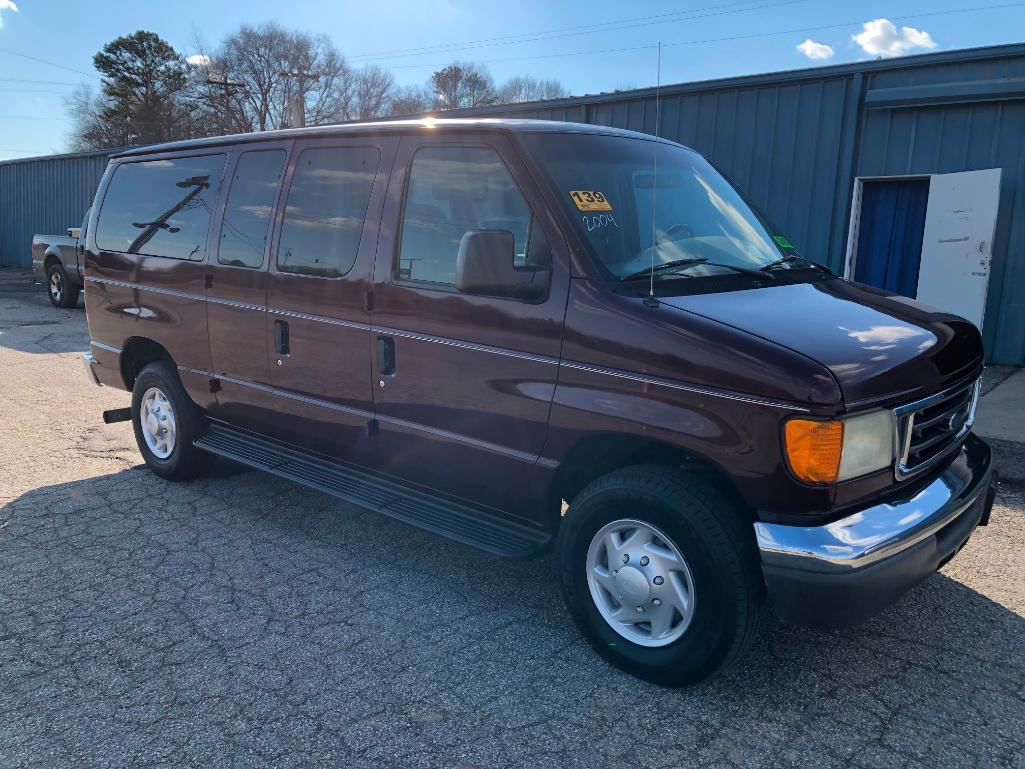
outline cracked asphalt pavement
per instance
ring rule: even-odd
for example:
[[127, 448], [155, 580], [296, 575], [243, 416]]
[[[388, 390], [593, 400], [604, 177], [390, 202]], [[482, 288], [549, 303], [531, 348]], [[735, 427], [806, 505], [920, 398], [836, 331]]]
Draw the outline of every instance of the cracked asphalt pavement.
[[979, 530], [959, 556], [889, 611], [856, 629], [831, 634], [797, 629], [771, 618], [746, 661], [713, 682], [690, 690], [666, 691], [617, 672], [592, 653], [564, 613], [552, 560], [503, 562], [279, 479], [218, 461], [205, 480], [171, 485], [142, 468], [128, 424], [102, 425], [101, 410], [128, 405], [128, 394], [91, 385], [79, 359], [88, 342], [83, 309], [55, 310], [25, 271], [0, 270], [0, 767], [561, 767], [1025, 767], [1025, 489], [1002, 485], [990, 526]]

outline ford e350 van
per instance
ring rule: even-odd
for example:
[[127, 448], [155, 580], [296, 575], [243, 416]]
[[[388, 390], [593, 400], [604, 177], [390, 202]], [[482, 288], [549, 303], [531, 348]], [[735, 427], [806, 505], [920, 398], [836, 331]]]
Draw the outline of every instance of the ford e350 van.
[[627, 671], [665, 685], [685, 685], [713, 675], [742, 652], [766, 603], [789, 622], [835, 627], [859, 622], [884, 608], [951, 558], [990, 513], [994, 482], [989, 448], [970, 433], [984, 359], [979, 332], [970, 322], [910, 300], [846, 281], [804, 256], [699, 155], [675, 143], [599, 126], [510, 120], [436, 120], [303, 129], [198, 140], [133, 150], [111, 158], [85, 229], [85, 298], [92, 345], [85, 361], [95, 382], [133, 392], [130, 413], [140, 452], [153, 472], [172, 481], [193, 477], [214, 454], [276, 474], [499, 556], [524, 557], [554, 550], [569, 612], [599, 654]]

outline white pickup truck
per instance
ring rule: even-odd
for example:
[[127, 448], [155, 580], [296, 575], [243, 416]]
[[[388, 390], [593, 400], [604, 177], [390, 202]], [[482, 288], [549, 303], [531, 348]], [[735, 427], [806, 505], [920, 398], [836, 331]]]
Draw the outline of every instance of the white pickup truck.
[[68, 308], [76, 306], [83, 284], [81, 235], [84, 235], [90, 212], [86, 211], [82, 226], [68, 228], [65, 235], [34, 235], [32, 241], [32, 263], [35, 276], [46, 283], [49, 301], [56, 307]]

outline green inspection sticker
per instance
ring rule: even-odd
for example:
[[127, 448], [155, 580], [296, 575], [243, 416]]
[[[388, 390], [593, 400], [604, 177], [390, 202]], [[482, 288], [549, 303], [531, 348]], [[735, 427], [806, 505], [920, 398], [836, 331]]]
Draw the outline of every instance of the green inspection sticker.
[[792, 249], [794, 248], [790, 242], [784, 236], [778, 235], [774, 235], [773, 239], [781, 248], [788, 249]]

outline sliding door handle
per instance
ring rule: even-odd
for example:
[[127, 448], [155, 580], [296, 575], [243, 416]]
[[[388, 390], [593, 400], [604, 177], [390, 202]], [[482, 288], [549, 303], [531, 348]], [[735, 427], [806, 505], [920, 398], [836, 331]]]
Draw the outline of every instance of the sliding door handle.
[[290, 355], [289, 331], [289, 327], [287, 322], [280, 320], [274, 320], [274, 331], [275, 349], [278, 355]]
[[384, 336], [378, 336], [377, 340], [378, 350], [378, 366], [380, 375], [385, 376], [390, 376], [394, 375], [396, 370], [395, 361], [395, 347], [393, 338]]

